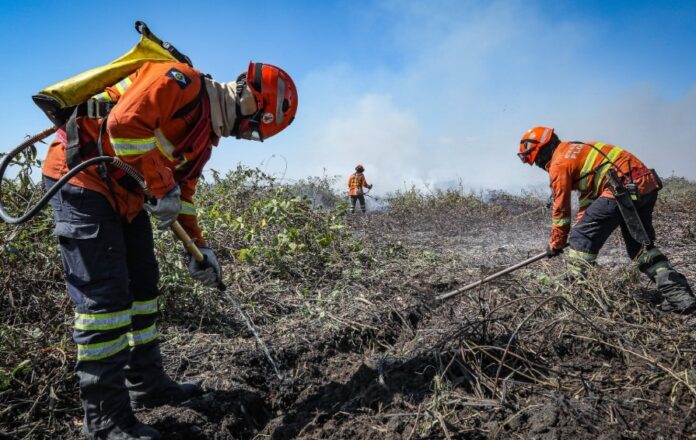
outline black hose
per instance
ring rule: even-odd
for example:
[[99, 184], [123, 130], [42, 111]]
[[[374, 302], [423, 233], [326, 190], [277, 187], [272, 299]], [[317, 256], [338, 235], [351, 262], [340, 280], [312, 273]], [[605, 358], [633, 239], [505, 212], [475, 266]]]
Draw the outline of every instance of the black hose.
[[[13, 217], [5, 210], [2, 204], [2, 184], [5, 171], [11, 162], [13, 158], [26, 148], [45, 138], [56, 131], [59, 127], [52, 127], [29, 138], [12, 150], [4, 157], [0, 163], [0, 219], [9, 224], [17, 224], [25, 222], [35, 216], [64, 185], [73, 177], [85, 169], [90, 166], [105, 163], [110, 164], [122, 170], [135, 180], [144, 192], [145, 196], [149, 203], [156, 203], [156, 199], [150, 194], [143, 178], [135, 168], [115, 157], [109, 156], [98, 156], [85, 161], [76, 166], [58, 180], [35, 205], [19, 217]], [[222, 291], [227, 290], [225, 285], [221, 279], [218, 285], [218, 289]], [[277, 368], [275, 372], [279, 374]], [[210, 267], [209, 262], [206, 266]], [[205, 264], [205, 260], [201, 263]]]
[[[0, 192], [0, 218], [5, 222], [11, 224], [17, 224], [25, 222], [37, 214], [60, 189], [64, 185], [74, 176], [86, 168], [95, 164], [112, 162], [115, 158], [107, 156], [100, 156], [88, 160], [78, 165], [58, 180], [56, 184], [31, 208], [19, 217], [13, 217], [3, 208]], [[6, 165], [0, 166], [0, 177], [4, 171], [3, 166]]]
[[121, 161], [117, 158], [109, 156], [98, 156], [85, 161], [76, 166], [58, 180], [54, 186], [32, 207], [19, 217], [13, 217], [5, 210], [2, 201], [2, 184], [5, 171], [11, 162], [13, 158], [26, 148], [43, 139], [56, 131], [59, 127], [52, 127], [28, 139], [7, 154], [0, 163], [0, 219], [9, 224], [17, 224], [25, 222], [35, 216], [64, 185], [77, 174], [90, 166], [102, 163], [110, 163], [124, 171], [138, 183], [148, 196], [145, 184], [143, 179], [136, 170], [129, 165]]

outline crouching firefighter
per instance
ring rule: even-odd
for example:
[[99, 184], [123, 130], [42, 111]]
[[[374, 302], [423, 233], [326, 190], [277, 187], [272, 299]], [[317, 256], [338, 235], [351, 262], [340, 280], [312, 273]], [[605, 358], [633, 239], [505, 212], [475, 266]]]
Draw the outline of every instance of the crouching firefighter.
[[192, 278], [214, 287], [220, 277], [220, 268], [214, 253], [207, 245], [198, 226], [193, 197], [204, 166], [221, 137], [233, 136], [244, 139], [263, 141], [287, 127], [293, 120], [297, 107], [297, 93], [292, 79], [281, 69], [272, 65], [251, 62], [247, 71], [231, 83], [218, 83], [184, 62], [146, 62], [141, 67], [76, 108], [49, 148], [43, 169], [45, 184], [49, 188], [79, 162], [97, 155], [115, 156], [135, 168], [143, 177], [157, 203], [144, 205], [144, 194], [130, 177], [109, 166], [88, 168], [76, 175], [51, 199], [69, 296], [75, 304], [74, 340], [77, 345], [76, 371], [84, 413], [83, 434], [92, 439], [160, 439], [156, 429], [138, 422], [132, 409], [180, 403], [202, 392], [197, 384], [175, 382], [165, 373], [159, 347], [157, 326], [159, 273], [154, 251], [150, 215], [161, 230], [178, 220], [207, 258], [209, 266], [203, 267], [189, 256], [187, 264]]
[[[587, 268], [595, 263], [598, 253], [612, 232], [620, 226], [628, 255], [637, 265], [640, 270], [656, 283], [657, 288], [663, 299], [660, 309], [686, 314], [696, 310], [696, 301], [686, 278], [671, 266], [666, 256], [654, 245], [655, 233], [652, 222], [652, 216], [661, 182], [654, 170], [649, 169], [631, 153], [614, 145], [598, 142], [561, 142], [552, 128], [536, 127], [524, 133], [520, 142], [518, 155], [524, 164], [535, 164], [549, 173], [553, 196], [552, 229], [548, 247], [548, 257], [559, 255], [568, 244], [568, 268], [572, 276], [584, 276]], [[571, 193], [574, 189], [580, 192], [579, 209], [576, 222], [571, 231]]]

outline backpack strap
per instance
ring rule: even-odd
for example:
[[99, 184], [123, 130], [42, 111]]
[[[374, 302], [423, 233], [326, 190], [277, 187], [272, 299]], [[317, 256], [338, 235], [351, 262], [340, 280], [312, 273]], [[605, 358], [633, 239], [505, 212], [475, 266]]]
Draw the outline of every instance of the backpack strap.
[[[109, 113], [116, 103], [100, 101], [91, 98], [75, 107], [66, 123], [66, 162], [68, 169], [72, 169], [80, 163], [94, 155], [94, 150], [98, 145], [92, 140], [81, 137], [77, 121], [78, 117], [84, 116], [93, 119], [107, 118]], [[100, 138], [98, 143], [102, 143]], [[101, 150], [98, 154], [102, 155]]]
[[203, 82], [201, 85], [201, 91], [198, 96], [198, 101], [201, 105], [201, 110], [200, 115], [190, 129], [188, 135], [174, 148], [173, 155], [177, 157], [187, 150], [196, 150], [200, 152], [193, 161], [185, 165], [185, 167], [182, 171], [182, 180], [188, 180], [198, 178], [202, 173], [204, 165], [209, 159], [212, 153], [212, 149], [213, 145], [217, 145], [218, 140], [212, 136], [210, 113], [210, 104]]
[[[586, 177], [592, 174], [596, 174], [599, 170], [603, 168], [607, 165], [611, 165], [611, 168], [617, 171], [619, 175], [622, 179], [626, 177], [626, 175], [602, 150], [595, 145], [579, 141], [573, 141], [569, 143], [585, 145], [597, 151], [607, 161], [602, 161], [599, 165], [583, 174], [572, 182], [575, 183], [580, 181]], [[631, 181], [630, 176], [628, 176], [629, 181]]]
[[65, 127], [67, 141], [66, 146], [66, 164], [70, 170], [82, 162], [82, 157], [79, 151], [80, 147], [79, 130], [77, 124], [78, 110], [80, 106], [76, 106], [68, 120]]
[[191, 101], [180, 108], [174, 113], [172, 117], [173, 119], [182, 118], [186, 116], [195, 110], [199, 104], [203, 95], [205, 94], [205, 86], [204, 79], [201, 75], [201, 85], [200, 90], [197, 96]]

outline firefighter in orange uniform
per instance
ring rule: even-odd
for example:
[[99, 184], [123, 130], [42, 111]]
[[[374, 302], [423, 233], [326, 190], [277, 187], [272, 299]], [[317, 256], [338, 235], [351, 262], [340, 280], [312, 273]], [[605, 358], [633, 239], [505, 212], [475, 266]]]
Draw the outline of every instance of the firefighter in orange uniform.
[[90, 99], [98, 114], [73, 118], [60, 131], [48, 150], [43, 170], [45, 185], [51, 187], [76, 164], [98, 154], [116, 156], [139, 171], [157, 203], [145, 205], [143, 193], [128, 176], [108, 167], [91, 167], [78, 174], [54, 196], [51, 202], [55, 219], [55, 234], [59, 240], [68, 291], [75, 305], [74, 339], [77, 346], [76, 370], [84, 412], [83, 434], [89, 439], [160, 439], [156, 429], [137, 421], [132, 409], [180, 403], [201, 392], [200, 385], [175, 383], [163, 370], [156, 326], [159, 270], [154, 253], [150, 214], [161, 230], [178, 220], [207, 257], [208, 266], [204, 267], [188, 256], [187, 266], [192, 277], [208, 286], [217, 285], [221, 274], [215, 254], [208, 246], [197, 223], [194, 193], [204, 166], [221, 137], [234, 136], [238, 138], [262, 141], [287, 127], [293, 120], [298, 104], [295, 84], [284, 71], [272, 65], [252, 62], [246, 72], [230, 83], [215, 82], [184, 62], [145, 63], [132, 74]]
[[[617, 146], [600, 142], [561, 142], [551, 127], [535, 127], [524, 133], [520, 142], [519, 159], [530, 165], [535, 164], [549, 173], [553, 195], [552, 228], [548, 248], [549, 257], [558, 255], [568, 243], [568, 266], [572, 275], [583, 277], [588, 266], [594, 264], [600, 250], [613, 231], [620, 226], [628, 255], [637, 265], [640, 270], [655, 282], [663, 300], [661, 310], [682, 313], [690, 313], [696, 309], [696, 301], [686, 278], [671, 266], [666, 256], [654, 245], [655, 233], [652, 222], [653, 211], [661, 184], [654, 170], [649, 169], [631, 153]], [[574, 189], [580, 192], [579, 209], [575, 225], [571, 228], [571, 193]], [[615, 197], [623, 197], [613, 187], [612, 176], [617, 177], [630, 208], [622, 210]], [[639, 242], [642, 235], [646, 238]]]
[[368, 184], [364, 175], [364, 165], [358, 164], [355, 168], [355, 172], [348, 178], [348, 193], [351, 200], [351, 214], [355, 212], [356, 202], [360, 201], [361, 212], [366, 213], [365, 195], [363, 188], [371, 189], [372, 185]]

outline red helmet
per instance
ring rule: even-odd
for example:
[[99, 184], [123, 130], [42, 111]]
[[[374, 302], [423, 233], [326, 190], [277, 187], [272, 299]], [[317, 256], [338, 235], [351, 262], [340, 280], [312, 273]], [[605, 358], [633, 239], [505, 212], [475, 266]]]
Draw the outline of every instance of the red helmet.
[[359, 172], [363, 172], [365, 169], [363, 165], [362, 164], [358, 164], [355, 168], [356, 171]]
[[518, 157], [526, 164], [533, 165], [538, 154], [541, 148], [545, 146], [551, 139], [554, 133], [554, 128], [540, 127], [535, 127], [524, 133], [520, 142]]
[[269, 64], [250, 62], [246, 77], [246, 83], [256, 99], [258, 111], [250, 117], [242, 119], [237, 130], [237, 137], [242, 138], [262, 141], [276, 134], [288, 126], [294, 119], [297, 110], [298, 102], [297, 90], [293, 81], [287, 73], [278, 67]]

